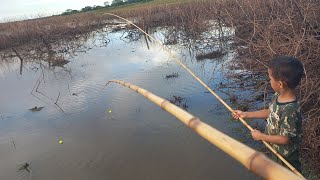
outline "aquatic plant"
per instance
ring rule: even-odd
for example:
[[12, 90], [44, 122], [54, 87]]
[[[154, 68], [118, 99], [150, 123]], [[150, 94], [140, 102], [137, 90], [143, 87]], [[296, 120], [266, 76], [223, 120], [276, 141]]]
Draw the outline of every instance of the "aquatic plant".
[[29, 110], [33, 112], [41, 111], [44, 107], [45, 106], [39, 107], [36, 106], [30, 109]]
[[166, 80], [173, 78], [178, 78], [179, 76], [179, 74], [174, 72], [173, 73], [165, 75], [165, 79], [168, 79]]
[[205, 59], [212, 59], [219, 58], [225, 55], [227, 53], [219, 50], [216, 51], [213, 51], [208, 53], [204, 53], [196, 55], [196, 57], [197, 61], [201, 61]]
[[187, 110], [189, 106], [187, 104], [187, 99], [180, 96], [175, 96], [174, 94], [171, 98], [170, 96], [169, 102], [171, 102], [171, 103], [183, 108], [183, 109]]

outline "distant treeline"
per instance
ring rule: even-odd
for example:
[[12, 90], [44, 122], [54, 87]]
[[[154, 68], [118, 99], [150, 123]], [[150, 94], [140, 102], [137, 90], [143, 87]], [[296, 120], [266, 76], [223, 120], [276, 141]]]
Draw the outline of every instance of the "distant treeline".
[[81, 12], [85, 12], [93, 10], [98, 10], [98, 9], [114, 7], [124, 5], [135, 3], [144, 2], [154, 1], [152, 0], [113, 0], [111, 4], [107, 1], [108, 2], [104, 2], [104, 6], [87, 6], [83, 8], [80, 10], [67, 9], [66, 11], [61, 14], [62, 15], [68, 15], [77, 13]]

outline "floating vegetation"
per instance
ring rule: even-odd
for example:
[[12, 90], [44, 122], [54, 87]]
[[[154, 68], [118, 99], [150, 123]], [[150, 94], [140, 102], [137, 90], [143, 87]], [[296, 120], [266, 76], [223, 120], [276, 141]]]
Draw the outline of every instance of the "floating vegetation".
[[209, 53], [205, 53], [196, 55], [196, 59], [197, 61], [201, 61], [207, 59], [212, 59], [219, 58], [225, 55], [227, 53], [219, 50], [218, 51], [214, 51]]
[[52, 66], [55, 66], [62, 67], [66, 64], [70, 62], [69, 61], [62, 58], [58, 58], [60, 59], [56, 59], [52, 64]]
[[17, 170], [18, 172], [26, 170], [26, 171], [30, 173], [30, 169], [29, 168], [30, 166], [28, 162], [22, 164], [18, 164], [17, 166]]
[[240, 127], [235, 127], [237, 128], [233, 128], [233, 131], [239, 133], [244, 133], [244, 129]]
[[178, 41], [175, 37], [174, 39], [169, 39], [165, 40], [164, 45], [173, 45], [178, 44]]
[[226, 85], [222, 83], [224, 82], [220, 82], [219, 84], [219, 88], [225, 88], [226, 86]]
[[237, 110], [238, 109], [242, 111], [248, 111], [249, 109], [249, 105], [247, 104], [240, 104], [237, 106]]
[[45, 106], [39, 107], [36, 106], [30, 109], [29, 110], [33, 112], [36, 112], [42, 110], [44, 107]]
[[230, 103], [234, 104], [237, 103], [238, 98], [234, 95], [230, 96], [230, 100], [229, 98], [230, 102]]
[[256, 101], [263, 101], [264, 99], [264, 94], [259, 94], [261, 95], [256, 95], [255, 98]]
[[170, 100], [171, 103], [176, 104], [181, 104], [183, 99], [185, 98], [181, 98], [183, 97], [173, 95], [171, 99]]
[[167, 80], [171, 78], [178, 78], [179, 76], [179, 74], [177, 73], [172, 72], [174, 73], [170, 74], [169, 74], [165, 76], [165, 80], [166, 78]]
[[183, 108], [183, 109], [187, 110], [188, 108], [187, 102], [186, 98], [185, 98], [178, 96], [173, 95], [169, 100], [171, 103]]

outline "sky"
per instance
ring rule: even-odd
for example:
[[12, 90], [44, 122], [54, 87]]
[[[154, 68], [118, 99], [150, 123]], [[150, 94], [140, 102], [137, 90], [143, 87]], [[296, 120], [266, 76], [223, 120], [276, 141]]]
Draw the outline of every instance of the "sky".
[[[26, 19], [33, 18], [41, 16], [41, 17], [55, 14], [59, 14], [63, 12], [68, 9], [72, 9], [79, 10], [85, 6], [104, 5], [104, 1], [105, 2], [109, 0], [1, 0], [0, 11], [0, 21], [8, 21]], [[108, 1], [111, 2], [111, 0]]]

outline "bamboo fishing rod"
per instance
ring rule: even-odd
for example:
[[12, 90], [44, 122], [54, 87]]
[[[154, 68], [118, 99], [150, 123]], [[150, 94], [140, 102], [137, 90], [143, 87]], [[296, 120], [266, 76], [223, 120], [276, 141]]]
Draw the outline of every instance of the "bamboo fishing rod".
[[[120, 16], [110, 13], [104, 13], [104, 14], [113, 16], [123, 20], [128, 23], [132, 25], [142, 32], [151, 39], [153, 40], [161, 46], [167, 52], [168, 52], [171, 57], [180, 65], [187, 71], [199, 82], [225, 106], [231, 113], [234, 113], [234, 110], [221, 98], [206, 84], [198, 77], [185, 65], [165, 46], [159, 41], [139, 27], [132, 22]], [[265, 146], [272, 152], [290, 169], [295, 173], [300, 176], [303, 177], [293, 166], [276, 151], [271, 145], [264, 141], [262, 141]], [[242, 118], [238, 118], [241, 122], [243, 124], [251, 131], [255, 130]]]
[[282, 179], [299, 180], [304, 179], [292, 172], [286, 168], [276, 163], [268, 158], [262, 153], [257, 151], [234, 139], [214, 128], [203, 122], [198, 118], [189, 113], [166, 100], [138, 86], [129, 83], [124, 81], [116, 80], [111, 80], [104, 86], [106, 86], [110, 83], [117, 83], [130, 89], [133, 90], [147, 98], [154, 103], [181, 121], [197, 133], [202, 137], [238, 161], [248, 169], [258, 175], [266, 179], [275, 180]]

